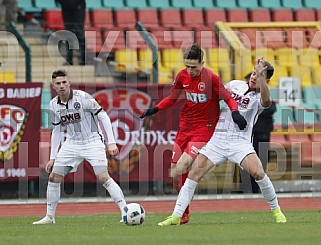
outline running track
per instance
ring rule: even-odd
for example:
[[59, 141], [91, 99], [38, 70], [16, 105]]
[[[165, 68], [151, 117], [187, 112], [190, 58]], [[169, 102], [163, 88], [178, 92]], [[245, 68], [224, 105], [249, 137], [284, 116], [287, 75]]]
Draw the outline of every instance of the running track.
[[[219, 195], [215, 196], [195, 196], [193, 201], [190, 205], [192, 212], [209, 212], [232, 211], [266, 210], [268, 210], [268, 206], [263, 198], [258, 195], [252, 195], [248, 196], [244, 195], [225, 195]], [[76, 200], [68, 199], [66, 200], [62, 200], [57, 209], [57, 215], [72, 215], [114, 213], [120, 213], [118, 208], [109, 198], [104, 201], [96, 199], [80, 199]], [[8, 200], [6, 201], [0, 201], [0, 217], [31, 216], [42, 216], [45, 214], [46, 210], [45, 200], [35, 200], [13, 201]], [[318, 193], [311, 193], [309, 194], [296, 194], [279, 195], [279, 202], [283, 210], [300, 210], [305, 209], [316, 210], [321, 209], [321, 195]], [[133, 202], [139, 202], [145, 208], [146, 212], [153, 213], [171, 213], [175, 203], [175, 197], [165, 198], [159, 198], [155, 197], [151, 198], [136, 198], [134, 197], [126, 199], [128, 203]]]

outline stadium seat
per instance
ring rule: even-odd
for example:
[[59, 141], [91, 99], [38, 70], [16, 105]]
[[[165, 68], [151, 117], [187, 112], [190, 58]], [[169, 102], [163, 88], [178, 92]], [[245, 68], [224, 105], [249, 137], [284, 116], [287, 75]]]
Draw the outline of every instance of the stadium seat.
[[117, 72], [136, 73], [136, 69], [139, 68], [138, 63], [138, 57], [137, 50], [135, 49], [122, 49], [118, 50], [115, 50], [115, 62], [119, 63], [117, 64], [119, 65], [115, 67], [115, 71]]
[[280, 0], [270, 0], [266, 1], [262, 0], [261, 2], [260, 0], [260, 6], [264, 8], [273, 9], [281, 9], [282, 7]]
[[252, 61], [253, 65], [254, 63], [257, 59], [262, 57], [267, 61], [271, 63], [273, 65], [275, 62], [275, 50], [274, 50], [270, 48], [256, 48], [252, 53]]
[[158, 27], [160, 26], [158, 18], [158, 14], [156, 9], [139, 9], [135, 12], [137, 12], [137, 20], [141, 22], [145, 28], [151, 28]]
[[33, 1], [31, 0], [18, 0], [17, 2], [19, 9], [21, 9], [26, 12], [40, 12], [43, 10], [39, 8], [38, 8], [33, 5]]
[[314, 111], [318, 109], [316, 104], [314, 103], [300, 103], [300, 105], [294, 109], [294, 115], [297, 120], [298, 123], [300, 124], [304, 124], [305, 128], [312, 128], [317, 121], [317, 115]]
[[173, 47], [176, 49], [184, 49], [186, 48], [195, 42], [194, 37], [194, 31], [192, 30], [185, 30], [187, 31], [179, 30], [175, 30], [171, 31], [173, 43]]
[[276, 59], [279, 65], [289, 67], [291, 68], [293, 66], [299, 66], [298, 61], [298, 52], [296, 49], [288, 48], [280, 48], [276, 50]]
[[195, 42], [199, 43], [203, 49], [215, 48], [219, 47], [218, 46], [215, 36], [215, 32], [211, 30], [205, 30], [200, 31], [196, 31], [195, 36]]
[[192, 0], [171, 0], [171, 7], [175, 8], [186, 9], [193, 9], [193, 7]]
[[302, 66], [309, 66], [313, 68], [320, 69], [320, 51], [317, 49], [311, 47], [309, 48], [303, 48], [298, 50], [298, 52], [299, 64]]
[[248, 22], [248, 14], [246, 9], [230, 9], [228, 10], [227, 11], [227, 18], [228, 22]]
[[291, 22], [294, 21], [293, 14], [293, 13], [291, 9], [276, 9], [272, 10], [272, 21], [279, 21], [277, 22], [283, 21], [287, 21]]
[[321, 9], [317, 9], [316, 11], [315, 9], [316, 15], [316, 20], [319, 21], [321, 20]]
[[271, 20], [271, 15], [269, 10], [267, 9], [251, 9], [250, 12], [250, 20], [253, 22], [270, 22]]
[[302, 0], [304, 7], [310, 9], [320, 9], [320, 2], [317, 0]]
[[163, 27], [167, 27], [168, 28], [172, 27], [173, 28], [177, 28], [182, 27], [182, 22], [181, 17], [180, 10], [176, 9], [161, 9], [159, 12], [160, 22]]
[[53, 10], [58, 9], [58, 6], [57, 6], [55, 1], [51, 0], [34, 0], [34, 4], [36, 8], [39, 8], [43, 10]]
[[291, 146], [290, 142], [286, 139], [284, 134], [271, 134], [270, 141], [270, 146], [271, 150], [276, 149], [283, 148], [287, 148]]
[[92, 18], [93, 26], [98, 30], [102, 28], [109, 30], [114, 28], [113, 15], [112, 10], [110, 9], [101, 9], [99, 10], [95, 10], [91, 11], [92, 15]]
[[171, 31], [165, 28], [156, 28], [158, 29], [153, 28], [151, 30], [150, 29], [151, 35], [154, 41], [158, 46], [159, 49], [169, 49], [173, 48], [172, 36]]
[[197, 0], [193, 0], [193, 6], [196, 8], [200, 8], [205, 9], [203, 10], [215, 8], [214, 3], [213, 5], [213, 0], [203, 0], [201, 1]]
[[300, 0], [281, 0], [282, 5], [284, 8], [288, 8], [294, 10], [301, 9], [305, 7], [302, 5], [302, 1]]
[[310, 43], [309, 47], [316, 48], [316, 49], [320, 49], [321, 47], [321, 31], [319, 31], [314, 28], [312, 29], [307, 29], [306, 32], [307, 41]]
[[237, 3], [238, 3], [238, 7], [247, 9], [249, 10], [256, 9], [260, 8], [259, 4], [259, 0], [238, 0]]
[[313, 80], [313, 85], [316, 86], [321, 86], [321, 70], [319, 69], [313, 69], [313, 78], [312, 82]]
[[225, 10], [219, 9], [208, 9], [206, 10], [205, 11], [205, 25], [209, 27], [214, 28], [214, 26], [215, 22], [220, 21], [225, 22], [227, 21], [226, 14]]
[[132, 49], [144, 49], [148, 48], [148, 46], [140, 34], [140, 32], [135, 30], [130, 30], [132, 31], [126, 31], [126, 47]]
[[206, 52], [207, 57], [209, 65], [210, 65], [209, 68], [214, 70], [218, 68], [218, 74], [224, 83], [228, 82], [232, 79], [231, 74], [231, 69], [230, 64], [231, 62], [229, 56], [228, 50], [223, 48], [215, 48], [211, 49], [207, 49]]
[[270, 95], [273, 101], [278, 102], [279, 96], [279, 89], [275, 87], [271, 87], [269, 84]]
[[290, 74], [290, 76], [295, 77], [299, 77], [301, 81], [301, 86], [304, 87], [313, 85], [313, 81], [311, 68], [307, 66], [302, 66], [296, 65], [298, 66], [291, 66], [290, 70], [289, 68]]
[[169, 0], [161, 0], [163, 1], [155, 0], [149, 0], [149, 6], [153, 8], [160, 9], [169, 9], [171, 7], [170, 4]]
[[85, 33], [86, 47], [89, 51], [90, 50], [95, 53], [99, 53], [101, 51], [102, 47], [102, 35], [100, 30], [95, 30], [91, 31], [86, 31]]
[[182, 11], [182, 20], [183, 24], [185, 27], [201, 29], [204, 27], [203, 12], [201, 9], [186, 9]]
[[238, 8], [237, 3], [236, 5], [236, 0], [216, 0], [216, 7], [220, 8], [229, 9], [234, 9]]
[[300, 161], [302, 166], [310, 166], [320, 165], [321, 163], [321, 142], [315, 141], [317, 142], [314, 142], [310, 141], [312, 142], [307, 142], [303, 144], [301, 144], [301, 148]]
[[126, 9], [122, 10], [115, 10], [114, 13], [115, 26], [119, 28], [131, 29], [131, 30], [135, 29], [136, 21], [136, 15], [134, 10], [132, 9]]
[[289, 73], [287, 67], [278, 65], [275, 63], [273, 64], [272, 62], [272, 64], [274, 68], [274, 73], [271, 79], [270, 78], [269, 86], [274, 87], [278, 87], [279, 85], [279, 78], [282, 77], [288, 77], [289, 75]]
[[185, 66], [183, 60], [183, 54], [182, 50], [178, 49], [163, 49], [165, 50], [161, 50], [161, 58], [163, 66], [168, 68], [173, 69], [175, 74], [180, 70], [184, 68], [185, 68]]
[[116, 10], [120, 9], [124, 9], [125, 7], [124, 2], [119, 0], [102, 0], [102, 6], [105, 8]]
[[120, 49], [126, 49], [125, 40], [125, 35], [123, 31], [119, 30], [113, 30], [107, 31], [106, 29], [103, 33], [103, 43], [102, 48], [101, 48], [103, 52], [109, 52], [114, 51]]
[[307, 103], [314, 103], [321, 100], [321, 85], [317, 86], [312, 86], [304, 87], [303, 92], [303, 97]]
[[125, 0], [124, 3], [125, 1], [125, 6], [129, 8], [140, 9], [146, 9], [148, 7], [147, 2], [146, 0]]
[[294, 20], [297, 21], [316, 21], [315, 11], [311, 9], [299, 9], [294, 12]]
[[57, 30], [64, 30], [64, 25], [61, 10], [46, 10], [48, 11], [44, 11], [44, 18], [46, 27], [45, 27], [46, 29]]
[[101, 9], [103, 6], [101, 1], [86, 1], [86, 8], [90, 10]]
[[287, 47], [291, 48], [300, 49], [307, 47], [310, 45], [307, 41], [305, 34], [305, 32], [303, 29], [295, 28], [287, 28], [285, 29], [286, 39], [286, 43]]

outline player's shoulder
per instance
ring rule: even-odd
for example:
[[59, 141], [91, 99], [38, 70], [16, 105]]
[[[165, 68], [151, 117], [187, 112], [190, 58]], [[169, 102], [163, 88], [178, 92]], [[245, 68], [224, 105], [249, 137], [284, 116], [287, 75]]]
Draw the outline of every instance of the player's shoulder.
[[93, 98], [92, 95], [91, 95], [88, 93], [82, 90], [72, 90], [73, 94], [73, 97], [76, 97], [80, 99], [89, 99]]
[[232, 80], [227, 84], [234, 87], [235, 86], [242, 87], [246, 87], [248, 86], [246, 82], [242, 80]]

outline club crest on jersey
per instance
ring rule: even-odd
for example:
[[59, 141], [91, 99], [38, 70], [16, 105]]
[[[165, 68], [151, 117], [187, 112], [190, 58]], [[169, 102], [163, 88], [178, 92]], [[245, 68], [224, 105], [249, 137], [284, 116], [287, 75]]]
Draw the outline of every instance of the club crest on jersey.
[[205, 83], [203, 82], [201, 82], [198, 84], [198, 88], [200, 91], [204, 91], [205, 89]]
[[79, 110], [81, 108], [81, 104], [79, 102], [75, 102], [74, 105], [74, 109]]
[[9, 160], [13, 157], [13, 153], [15, 153], [18, 147], [17, 146], [21, 139], [24, 132], [26, 121], [28, 117], [28, 113], [22, 108], [15, 105], [9, 105], [3, 104], [5, 105], [0, 105], [0, 160], [5, 160], [3, 159]]

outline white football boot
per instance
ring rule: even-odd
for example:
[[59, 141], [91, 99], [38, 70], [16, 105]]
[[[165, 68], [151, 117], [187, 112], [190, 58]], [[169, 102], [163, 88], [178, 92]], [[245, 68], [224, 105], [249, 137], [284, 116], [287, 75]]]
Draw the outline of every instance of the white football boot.
[[35, 225], [39, 225], [50, 224], [55, 224], [55, 218], [50, 218], [47, 214], [45, 217], [38, 221], [32, 223]]

